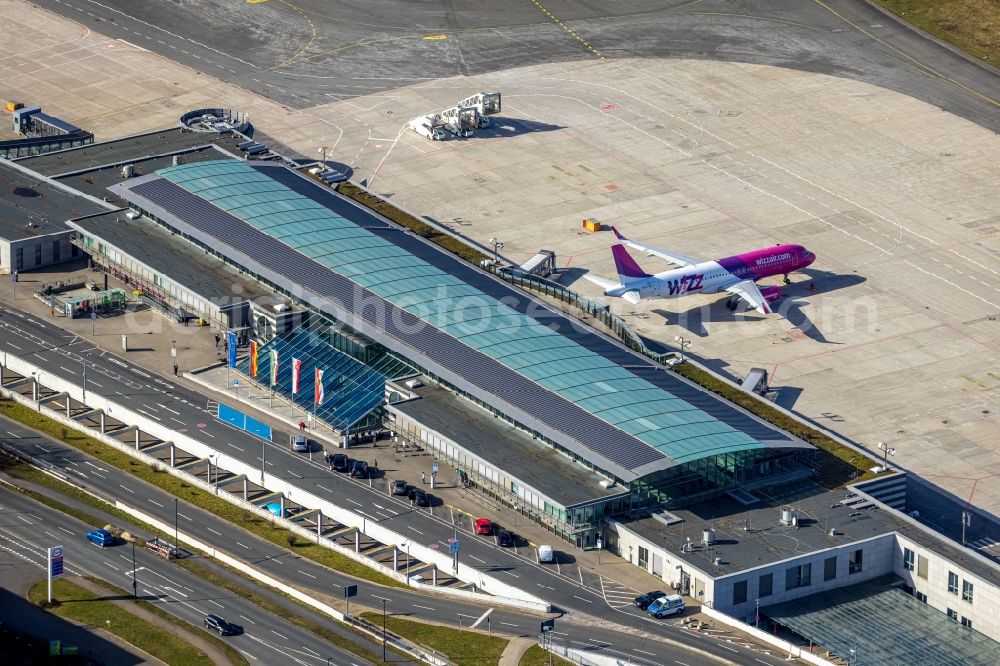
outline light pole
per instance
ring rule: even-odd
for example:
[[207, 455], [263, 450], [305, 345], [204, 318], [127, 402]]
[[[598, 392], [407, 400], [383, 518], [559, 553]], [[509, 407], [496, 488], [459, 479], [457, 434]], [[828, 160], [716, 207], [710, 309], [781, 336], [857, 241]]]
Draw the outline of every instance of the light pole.
[[177, 376], [178, 365], [177, 364], [177, 356], [176, 341], [172, 339], [171, 344], [171, 358], [174, 372], [174, 376]]
[[132, 562], [133, 566], [132, 573], [133, 580], [132, 583], [133, 591], [133, 595], [134, 601], [137, 601], [137, 583], [136, 572], [135, 549], [135, 542], [134, 540], [131, 542], [132, 546]]
[[179, 548], [179, 539], [178, 518], [179, 514], [178, 509], [178, 499], [174, 497], [175, 509], [175, 540], [174, 547], [176, 552]]
[[675, 336], [674, 340], [679, 344], [680, 350], [680, 361], [681, 363], [685, 362], [685, 358], [684, 353], [686, 348], [690, 347], [691, 341], [686, 339], [681, 336]]
[[85, 361], [81, 360], [83, 368], [82, 377], [82, 398], [85, 404], [86, 398], [86, 394], [87, 372], [87, 366]]
[[400, 545], [405, 546], [406, 552], [406, 560], [405, 573], [407, 582], [409, 585], [409, 578], [410, 556], [409, 552], [410, 550], [410, 544], [408, 541]]
[[263, 486], [265, 478], [265, 442], [263, 439], [261, 443], [262, 444], [261, 467], [261, 485]]
[[383, 656], [383, 662], [386, 662], [386, 600], [382, 598], [383, 614], [383, 632], [382, 636]]
[[878, 442], [878, 448], [883, 451], [883, 471], [888, 471], [888, 464], [887, 462], [888, 456], [895, 454], [895, 449], [887, 445], [883, 442]]
[[[208, 457], [209, 464], [208, 467], [208, 481], [210, 485], [214, 485], [213, 480], [212, 470], [214, 461], [216, 454], [210, 454]], [[216, 469], [215, 476], [217, 479], [217, 464], [215, 464]]]
[[965, 546], [967, 545], [966, 532], [967, 527], [971, 526], [971, 512], [962, 510], [962, 545]]
[[42, 373], [39, 371], [33, 371], [31, 374], [35, 381], [35, 389], [34, 387], [36, 406], [36, 411], [40, 414], [40, 407], [42, 395], [41, 388], [41, 379]]
[[317, 151], [322, 154], [322, 163], [324, 170], [326, 167], [326, 157], [329, 147], [325, 146], [321, 146]]
[[491, 237], [489, 241], [493, 246], [494, 250], [494, 264], [498, 264], [498, 250], [504, 248], [504, 243], [499, 240], [495, 237]]

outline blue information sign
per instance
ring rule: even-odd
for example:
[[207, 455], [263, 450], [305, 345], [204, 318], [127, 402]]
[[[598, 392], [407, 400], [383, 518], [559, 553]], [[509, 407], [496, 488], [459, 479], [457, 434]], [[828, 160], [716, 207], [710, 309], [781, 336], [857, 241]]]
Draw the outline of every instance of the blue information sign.
[[449, 547], [449, 554], [454, 555], [458, 553], [460, 548], [460, 543], [457, 539], [450, 542]]
[[60, 546], [50, 548], [51, 576], [54, 578], [63, 575], [63, 548]]

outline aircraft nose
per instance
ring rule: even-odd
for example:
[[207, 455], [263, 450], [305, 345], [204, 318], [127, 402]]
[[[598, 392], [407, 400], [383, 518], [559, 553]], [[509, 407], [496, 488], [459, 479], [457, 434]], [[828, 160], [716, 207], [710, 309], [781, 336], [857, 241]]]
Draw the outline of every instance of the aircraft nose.
[[808, 265], [814, 262], [816, 258], [815, 254], [807, 250], [803, 250], [802, 256]]

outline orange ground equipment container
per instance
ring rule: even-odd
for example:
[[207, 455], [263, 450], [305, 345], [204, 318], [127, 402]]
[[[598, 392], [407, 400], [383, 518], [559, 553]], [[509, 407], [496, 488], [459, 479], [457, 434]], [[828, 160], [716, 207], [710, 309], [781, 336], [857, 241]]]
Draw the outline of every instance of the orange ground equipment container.
[[583, 219], [583, 228], [587, 231], [592, 233], [601, 231], [601, 224], [599, 221], [592, 219]]

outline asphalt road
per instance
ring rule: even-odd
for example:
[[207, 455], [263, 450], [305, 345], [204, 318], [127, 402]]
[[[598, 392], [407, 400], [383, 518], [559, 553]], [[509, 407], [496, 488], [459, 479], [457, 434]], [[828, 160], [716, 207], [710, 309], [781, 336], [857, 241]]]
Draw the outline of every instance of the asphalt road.
[[[370, 663], [325, 641], [279, 617], [270, 614], [242, 598], [214, 586], [142, 548], [135, 548], [134, 561], [138, 594], [173, 615], [194, 626], [201, 626], [205, 615], [215, 613], [244, 628], [242, 633], [224, 638], [256, 664], [299, 664], [304, 666], [328, 663], [327, 658], [343, 666]], [[65, 566], [68, 573], [95, 576], [123, 589], [131, 589], [133, 579], [133, 548], [126, 544], [105, 548], [97, 547], [86, 540], [85, 532], [92, 528], [6, 488], [0, 488], [0, 544], [37, 563], [44, 573], [47, 547], [60, 545], [64, 547]]]
[[[47, 372], [82, 383], [83, 362], [87, 363], [87, 391], [99, 391], [154, 419], [160, 419], [214, 448], [254, 466], [260, 466], [260, 442], [212, 418], [204, 409], [206, 397], [140, 369], [45, 320], [15, 310], [0, 314], [0, 351], [12, 353], [48, 368]], [[565, 575], [558, 566], [536, 564], [531, 552], [497, 548], [491, 540], [469, 534], [467, 521], [460, 528], [463, 561], [541, 596], [564, 611], [631, 626], [734, 659], [733, 649], [653, 618], [607, 593], [610, 585], [590, 572], [578, 572], [577, 576]], [[397, 531], [431, 543], [446, 544], [455, 529], [446, 513], [429, 514], [360, 481], [330, 472], [321, 462], [310, 462], [305, 455], [292, 453], [286, 445], [270, 445], [265, 457], [271, 472], [324, 495]], [[103, 494], [137, 506], [169, 522], [173, 522], [172, 497], [47, 438], [43, 444], [22, 427], [6, 421], [0, 436], [86, 483]], [[267, 542], [253, 543], [253, 537], [234, 526], [189, 507], [180, 511], [186, 532], [255, 563], [258, 567], [307, 590], [321, 579], [326, 590], [336, 593], [349, 579], [298, 559], [294, 567], [285, 566], [284, 551]], [[427, 603], [429, 597], [394, 589], [389, 594], [360, 586], [361, 602], [380, 609], [382, 597], [390, 598], [394, 610], [455, 624], [480, 617], [486, 608], [434, 597], [434, 603]], [[497, 610], [490, 617], [499, 631], [532, 636], [537, 635], [537, 617]], [[589, 627], [578, 634], [567, 632], [566, 640], [604, 640], [613, 646], [628, 646], [633, 637], [616, 634], [599, 637]], [[746, 650], [743, 654], [750, 662], [761, 655]], [[287, 434], [275, 433], [276, 441], [287, 441]]]
[[[501, 634], [535, 636], [541, 617], [397, 588], [384, 587], [338, 573], [295, 555], [199, 508], [179, 501], [176, 519], [184, 532], [248, 562], [258, 570], [299, 588], [339, 598], [345, 585], [358, 584], [358, 595], [352, 599], [352, 603], [377, 611], [385, 599], [388, 613], [405, 617], [409, 616], [454, 626], [468, 626], [477, 622], [480, 629], [489, 628]], [[175, 520], [172, 495], [106, 466], [100, 461], [47, 436], [41, 435], [16, 422], [0, 416], [0, 437], [7, 445], [60, 468], [81, 487], [109, 501], [120, 500], [170, 524]], [[678, 647], [602, 628], [559, 622], [553, 640], [578, 647], [590, 646], [598, 652], [630, 657], [637, 663], [668, 663], [678, 655]], [[120, 527], [126, 527], [120, 519], [66, 497], [57, 497], [60, 501], [80, 508]], [[684, 663], [694, 665], [719, 663], [700, 654], [689, 652], [683, 655]], [[699, 649], [706, 640], [700, 636], [685, 634]], [[297, 606], [294, 612], [308, 614]]]
[[252, 3], [229, 0], [177, 0], [137, 3], [131, 0], [34, 0], [36, 4], [110, 36], [117, 37], [296, 109], [453, 76], [479, 74], [536, 64], [599, 58], [691, 58], [767, 64], [861, 80], [921, 99], [995, 131], [1000, 130], [1000, 76], [924, 37], [860, 0], [638, 0], [610, 2], [587, 0], [515, 0], [493, 3], [476, 0], [369, 0], [363, 4], [322, 0], [279, 0]]

